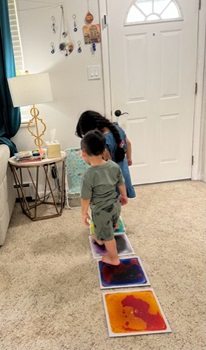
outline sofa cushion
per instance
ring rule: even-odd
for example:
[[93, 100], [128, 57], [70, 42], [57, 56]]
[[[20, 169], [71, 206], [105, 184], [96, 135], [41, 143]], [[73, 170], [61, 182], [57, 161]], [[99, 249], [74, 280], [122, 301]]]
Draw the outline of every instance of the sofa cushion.
[[16, 191], [13, 186], [14, 182], [13, 174], [12, 173], [9, 165], [8, 162], [10, 155], [10, 151], [8, 146], [6, 145], [2, 145], [1, 143], [0, 148], [0, 246], [4, 243], [7, 231], [12, 213], [15, 201], [16, 195]]
[[5, 205], [7, 202], [8, 197], [7, 188], [7, 178], [6, 175], [2, 181], [1, 180], [0, 187], [0, 199], [1, 197], [0, 204], [0, 217], [1, 217], [5, 209]]
[[10, 159], [10, 151], [8, 146], [6, 145], [2, 145], [1, 143], [0, 152], [0, 158], [1, 162], [0, 171], [0, 184], [1, 184], [3, 180], [6, 175], [8, 167], [9, 167], [8, 162], [9, 157]]
[[10, 221], [11, 213], [9, 210], [9, 206], [6, 202], [3, 214], [0, 218], [0, 247], [3, 244], [5, 239], [8, 227]]

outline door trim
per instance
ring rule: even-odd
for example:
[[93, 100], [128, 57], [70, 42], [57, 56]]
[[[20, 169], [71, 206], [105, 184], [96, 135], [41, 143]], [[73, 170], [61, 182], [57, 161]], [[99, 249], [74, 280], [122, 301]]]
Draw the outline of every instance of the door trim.
[[[201, 155], [200, 151], [201, 135], [201, 122], [203, 110], [203, 94], [204, 72], [204, 68], [206, 53], [206, 30], [205, 32], [206, 24], [206, 0], [202, 0], [201, 9], [199, 10], [198, 25], [197, 53], [196, 81], [198, 85], [198, 90], [195, 101], [194, 112], [193, 137], [193, 144], [192, 144], [194, 164], [193, 164], [192, 169], [191, 180], [201, 180], [201, 175], [199, 169], [200, 169]], [[102, 58], [103, 84], [104, 98], [104, 102], [105, 112], [106, 116], [111, 118], [111, 120], [115, 120], [115, 118], [112, 114], [111, 92], [110, 77], [109, 52], [109, 46], [108, 29], [105, 24], [105, 20], [104, 16], [107, 16], [107, 7], [106, 0], [99, 0], [99, 18], [100, 16], [102, 34], [101, 36]]]
[[[202, 134], [202, 130], [201, 123], [203, 115], [203, 105], [204, 95], [203, 97], [204, 89], [204, 76], [206, 80], [206, 72], [204, 72], [204, 68], [206, 59], [206, 0], [202, 0], [201, 4], [201, 8], [199, 11], [198, 27], [197, 50], [197, 60], [196, 77], [196, 81], [198, 89], [195, 101], [194, 112], [193, 140], [193, 158], [194, 160], [192, 168], [192, 174], [191, 176], [192, 180], [201, 180], [200, 166], [202, 157], [201, 150]], [[206, 119], [206, 116], [203, 117]]]
[[105, 26], [105, 15], [107, 19], [107, 7], [106, 0], [99, 0], [99, 16], [101, 24], [101, 32], [102, 64], [102, 69], [103, 87], [104, 99], [105, 115], [109, 118], [110, 116], [112, 120], [112, 111], [111, 94], [110, 75], [109, 54], [108, 28], [106, 24]]

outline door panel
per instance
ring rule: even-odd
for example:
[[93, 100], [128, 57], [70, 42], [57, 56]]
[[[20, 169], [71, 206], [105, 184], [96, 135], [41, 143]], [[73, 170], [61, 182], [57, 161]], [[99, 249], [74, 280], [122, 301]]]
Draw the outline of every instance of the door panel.
[[183, 20], [130, 25], [125, 25], [125, 19], [132, 2], [128, 0], [107, 0], [109, 48], [112, 108], [113, 114], [116, 109], [128, 112], [129, 116], [120, 116], [117, 120], [124, 129], [132, 143], [133, 155], [133, 164], [130, 168], [133, 184], [148, 183], [191, 178], [191, 169], [193, 122], [195, 91], [196, 60], [198, 12], [198, 4], [196, 0], [186, 2], [182, 0], [178, 2], [183, 15]]
[[180, 59], [179, 55], [180, 53], [181, 31], [171, 31], [169, 32], [162, 32], [160, 38], [161, 52], [160, 61], [161, 59], [160, 84], [160, 98], [174, 97], [179, 97], [180, 89], [180, 82], [179, 78], [181, 75]]

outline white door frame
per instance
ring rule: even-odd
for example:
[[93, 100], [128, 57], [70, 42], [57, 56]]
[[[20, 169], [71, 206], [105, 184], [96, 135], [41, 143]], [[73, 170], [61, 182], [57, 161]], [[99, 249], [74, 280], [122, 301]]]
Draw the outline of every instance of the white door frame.
[[[201, 158], [200, 146], [201, 138], [201, 121], [203, 110], [203, 95], [204, 73], [204, 68], [206, 57], [206, 0], [196, 0], [201, 3], [201, 8], [199, 12], [198, 28], [197, 49], [197, 60], [196, 77], [196, 81], [198, 89], [195, 101], [194, 119], [193, 136], [193, 152], [194, 162], [192, 168], [191, 180], [200, 180], [201, 175], [199, 170], [200, 166]], [[102, 35], [101, 34], [102, 56], [103, 86], [104, 88], [104, 100], [105, 114], [112, 117], [111, 91], [110, 80], [109, 52], [108, 32], [107, 25], [107, 7], [106, 0], [99, 0], [99, 15], [101, 23]]]

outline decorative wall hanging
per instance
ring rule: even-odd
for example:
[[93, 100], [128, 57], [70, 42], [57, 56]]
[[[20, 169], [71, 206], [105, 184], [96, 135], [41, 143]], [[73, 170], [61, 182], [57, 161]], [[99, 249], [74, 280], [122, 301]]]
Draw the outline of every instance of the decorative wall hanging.
[[55, 52], [55, 47], [53, 42], [50, 43], [51, 47], [51, 54], [54, 54]]
[[[61, 6], [57, 6], [61, 9], [61, 13], [60, 24], [59, 29], [56, 25], [56, 20], [55, 16], [52, 16], [51, 19], [52, 24], [51, 26], [53, 34], [57, 34], [57, 28], [59, 32], [59, 45], [58, 43], [59, 51], [62, 53], [67, 57], [68, 56], [72, 53], [74, 49], [74, 45], [72, 42], [70, 35], [67, 21], [65, 16], [64, 9], [63, 5], [59, 5]], [[51, 50], [50, 48], [50, 53], [53, 54], [56, 52], [54, 42], [51, 42], [50, 44]], [[77, 31], [76, 19], [76, 15], [75, 14], [72, 16], [74, 20], [74, 31]], [[82, 52], [81, 46], [81, 42], [78, 42], [78, 48], [77, 50], [79, 53]]]
[[54, 16], [52, 16], [51, 19], [52, 23], [51, 27], [54, 34], [56, 34], [56, 22], [55, 24], [56, 20]]
[[76, 20], [76, 16], [74, 13], [72, 17], [74, 21], [74, 30], [73, 28], [74, 32], [77, 32], [78, 28], [77, 27]]
[[66, 50], [66, 43], [63, 42], [59, 44], [59, 50], [62, 51]]
[[61, 5], [61, 12], [62, 10], [61, 19], [61, 25], [62, 35], [65, 39], [67, 37], [68, 33], [68, 32], [65, 19], [64, 10], [63, 5]]
[[98, 24], [92, 24], [90, 25], [83, 26], [83, 31], [85, 45], [86, 44], [101, 43], [100, 25]]
[[[61, 19], [61, 24], [60, 35], [60, 39], [59, 50], [64, 53], [64, 54], [66, 57], [71, 54], [74, 48], [74, 46], [70, 39], [69, 38], [69, 32], [68, 27], [67, 27], [65, 18], [64, 9], [62, 5], [61, 6], [61, 12], [62, 10]], [[64, 38], [67, 38], [67, 41], [65, 42]], [[61, 41], [61, 36], [63, 39], [63, 41]]]
[[85, 21], [87, 24], [91, 24], [94, 18], [93, 15], [89, 12], [88, 12], [85, 17]]
[[65, 43], [63, 42], [59, 44], [59, 50], [64, 52], [64, 53], [66, 57], [70, 54], [71, 54], [74, 48], [74, 46], [71, 42]]
[[100, 25], [98, 24], [90, 24], [92, 25], [87, 25], [83, 27], [83, 32], [85, 44], [92, 44], [91, 47], [92, 52], [94, 53], [96, 50], [96, 44], [101, 42]]
[[94, 18], [89, 9], [89, 0], [87, 0], [87, 5], [88, 11], [85, 17], [85, 21], [87, 24], [91, 24]]
[[69, 42], [67, 45], [67, 49], [69, 54], [71, 54], [74, 49], [74, 46], [72, 42]]
[[77, 52], [80, 53], [82, 52], [81, 43], [81, 41], [78, 41], [77, 43], [78, 47]]
[[91, 48], [94, 53], [96, 50], [96, 43], [94, 42], [93, 41], [92, 46]]

